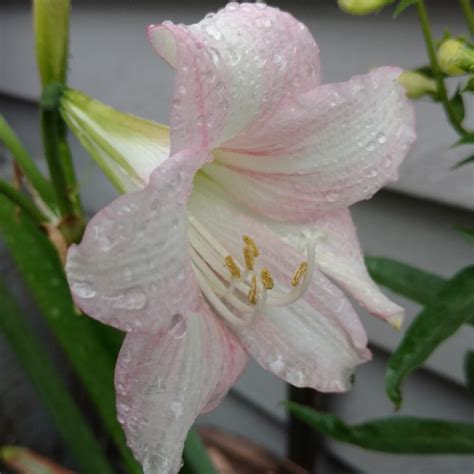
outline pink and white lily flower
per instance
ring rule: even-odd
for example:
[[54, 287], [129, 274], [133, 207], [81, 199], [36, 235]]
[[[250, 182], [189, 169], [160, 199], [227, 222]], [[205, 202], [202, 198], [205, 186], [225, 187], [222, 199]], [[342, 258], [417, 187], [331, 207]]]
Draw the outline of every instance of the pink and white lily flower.
[[127, 116], [114, 128], [104, 115], [101, 123], [87, 113], [96, 106], [71, 94], [63, 112], [86, 146], [101, 155], [110, 175], [125, 193], [91, 219], [81, 244], [68, 250], [67, 273], [75, 301], [89, 316], [127, 332], [116, 370], [117, 408], [129, 443], [147, 473], [173, 473], [179, 470], [185, 435], [197, 416], [216, 407], [245, 367], [249, 353], [260, 365], [293, 385], [331, 393], [347, 390], [354, 367], [370, 358], [364, 327], [339, 285], [371, 313], [399, 327], [404, 310], [382, 295], [367, 273], [348, 207], [359, 200], [368, 198], [393, 179], [415, 136], [413, 112], [397, 79], [401, 70], [384, 66], [344, 83], [320, 85], [319, 49], [307, 28], [288, 14], [261, 4], [233, 4], [191, 26], [166, 23], [148, 28], [149, 40], [159, 55], [177, 70], [169, 136], [167, 128]]

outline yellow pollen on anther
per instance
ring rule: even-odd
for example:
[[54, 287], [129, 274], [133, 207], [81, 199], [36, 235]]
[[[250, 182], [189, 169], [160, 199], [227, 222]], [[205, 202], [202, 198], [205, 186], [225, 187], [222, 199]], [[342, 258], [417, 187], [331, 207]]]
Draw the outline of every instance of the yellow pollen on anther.
[[256, 277], [257, 276], [253, 275], [251, 281], [251, 285], [248, 294], [248, 299], [251, 304], [256, 305], [257, 301], [257, 282]]
[[291, 286], [296, 287], [299, 283], [306, 273], [308, 266], [307, 262], [302, 262], [295, 272], [291, 280]]
[[255, 242], [251, 237], [247, 235], [243, 235], [242, 239], [247, 247], [250, 247], [253, 251], [254, 257], [258, 257], [260, 254], [259, 250]]
[[232, 277], [239, 278], [241, 277], [241, 273], [239, 268], [235, 261], [231, 255], [229, 255], [225, 257], [225, 264], [230, 273], [231, 273]]
[[273, 289], [274, 285], [274, 281], [272, 276], [270, 272], [267, 268], [263, 268], [260, 274], [262, 283], [265, 289], [269, 289], [267, 290]]
[[243, 250], [243, 254], [245, 262], [245, 265], [248, 270], [253, 270], [255, 261], [255, 256], [254, 252], [252, 248], [248, 246], [245, 246]]

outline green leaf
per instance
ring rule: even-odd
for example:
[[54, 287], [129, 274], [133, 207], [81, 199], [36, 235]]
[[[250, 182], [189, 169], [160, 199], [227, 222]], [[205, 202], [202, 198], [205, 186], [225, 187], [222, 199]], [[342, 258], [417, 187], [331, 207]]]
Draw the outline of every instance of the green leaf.
[[419, 0], [400, 0], [400, 1], [396, 7], [393, 16], [394, 18], [398, 17], [401, 13], [409, 7], [419, 2]]
[[184, 465], [181, 471], [182, 474], [217, 474], [216, 470], [209, 458], [206, 450], [196, 429], [192, 427], [187, 436], [184, 449], [183, 456]]
[[394, 403], [398, 409], [402, 400], [400, 388], [402, 383], [406, 376], [420, 366], [439, 345], [457, 331], [461, 325], [473, 318], [474, 310], [474, 266], [469, 266], [461, 271], [449, 280], [442, 288], [437, 295], [414, 320], [406, 332], [400, 344], [390, 358], [385, 379], [386, 390], [389, 397]]
[[66, 469], [59, 465], [27, 448], [16, 446], [5, 446], [0, 448], [0, 460], [5, 464], [16, 472], [23, 474], [73, 474], [73, 472]]
[[43, 402], [53, 419], [58, 431], [83, 472], [113, 473], [101, 448], [92, 434], [82, 415], [69, 395], [60, 375], [52, 364], [45, 349], [26, 322], [25, 318], [17, 304], [2, 282], [0, 280], [0, 328], [28, 374]]
[[470, 244], [474, 245], [474, 228], [471, 227], [455, 226], [455, 228]]
[[27, 196], [22, 193], [9, 183], [5, 181], [0, 179], [0, 193], [7, 197], [17, 205], [23, 210], [29, 214], [31, 218], [35, 220], [39, 223], [46, 222], [46, 218]]
[[451, 107], [456, 117], [458, 122], [460, 123], [464, 120], [465, 114], [465, 109], [464, 102], [462, 94], [459, 89], [458, 89], [454, 95], [450, 100]]
[[469, 163], [470, 163], [474, 162], [474, 154], [469, 156], [468, 157], [463, 159], [450, 168], [452, 169], [456, 169]]
[[32, 158], [4, 117], [0, 115], [0, 140], [11, 153], [23, 173], [42, 199], [52, 211], [56, 209], [56, 197], [52, 185], [43, 175], [39, 170]]
[[456, 142], [454, 146], [459, 146], [463, 145], [472, 144], [474, 143], [474, 133], [466, 133]]
[[446, 281], [443, 277], [417, 268], [413, 266], [388, 258], [378, 257], [366, 257], [365, 261], [369, 272], [371, 276], [376, 282], [407, 298], [423, 305], [428, 304], [442, 288]]
[[470, 350], [471, 351], [467, 351], [464, 357], [464, 370], [466, 381], [466, 387], [469, 392], [474, 396], [474, 351]]
[[400, 454], [474, 454], [474, 424], [470, 423], [453, 422], [435, 419], [397, 416], [375, 419], [364, 423], [353, 425], [347, 425], [333, 414], [320, 412], [299, 404], [286, 401], [285, 405], [293, 415], [320, 432], [339, 441], [355, 445], [369, 450]]
[[99, 413], [106, 428], [117, 445], [130, 473], [141, 473], [140, 468], [126, 445], [122, 428], [116, 419], [114, 386], [113, 381], [115, 354], [107, 351], [99, 333], [109, 329], [87, 317], [77, 316], [60, 260], [55, 249], [46, 236], [26, 213], [20, 211], [11, 201], [0, 195], [0, 231], [19, 269], [26, 284], [29, 288], [46, 320], [85, 386]]

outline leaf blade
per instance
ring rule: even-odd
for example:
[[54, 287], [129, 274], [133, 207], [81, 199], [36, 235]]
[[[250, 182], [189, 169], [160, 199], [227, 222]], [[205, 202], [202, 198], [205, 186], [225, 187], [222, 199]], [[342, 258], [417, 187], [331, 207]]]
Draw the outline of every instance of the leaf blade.
[[412, 323], [406, 332], [401, 342], [390, 358], [385, 378], [386, 393], [398, 409], [402, 401], [401, 390], [401, 385], [403, 381], [411, 372], [420, 367], [433, 351], [446, 339], [456, 332], [463, 324], [468, 322], [473, 317], [474, 307], [474, 265], [462, 270], [447, 282], [439, 292], [434, 300], [425, 307]]
[[60, 434], [84, 472], [104, 472], [104, 474], [114, 474], [111, 469], [98, 444], [84, 420], [82, 415], [69, 395], [61, 378], [47, 356], [45, 350], [29, 327], [16, 302], [1, 280], [0, 283], [0, 327], [28, 374], [43, 402], [53, 419]]
[[474, 424], [405, 416], [398, 416], [375, 419], [357, 425], [347, 425], [333, 414], [320, 412], [296, 403], [286, 401], [285, 405], [293, 415], [322, 433], [339, 441], [355, 445], [369, 450], [400, 454], [474, 454]]

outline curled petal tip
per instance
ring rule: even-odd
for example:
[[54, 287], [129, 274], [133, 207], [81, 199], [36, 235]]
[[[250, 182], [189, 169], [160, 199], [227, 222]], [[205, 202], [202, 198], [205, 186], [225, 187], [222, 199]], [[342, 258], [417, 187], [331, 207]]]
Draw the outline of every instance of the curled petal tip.
[[389, 318], [387, 320], [388, 323], [395, 329], [399, 331], [401, 328], [403, 322], [404, 316], [403, 311], [399, 313], [395, 314]]

